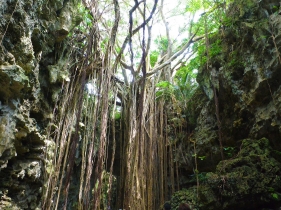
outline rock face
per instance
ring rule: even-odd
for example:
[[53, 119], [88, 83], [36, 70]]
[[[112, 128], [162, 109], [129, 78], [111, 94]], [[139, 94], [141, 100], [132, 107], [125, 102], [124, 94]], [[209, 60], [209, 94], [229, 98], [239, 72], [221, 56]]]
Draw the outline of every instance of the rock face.
[[216, 115], [214, 89], [215, 87], [219, 106], [219, 116], [222, 129], [223, 144], [227, 147], [230, 146], [239, 146], [242, 139], [250, 137], [256, 139], [264, 137], [268, 138], [272, 146], [277, 150], [281, 150], [281, 82], [280, 84], [281, 73], [280, 68], [281, 64], [281, 60], [279, 48], [281, 43], [279, 36], [281, 33], [281, 10], [274, 7], [280, 3], [272, 1], [272, 10], [268, 11], [266, 6], [257, 2], [248, 2], [236, 1], [231, 11], [237, 10], [234, 14], [230, 14], [229, 18], [233, 18], [232, 23], [228, 23], [226, 27], [217, 38], [222, 39], [221, 48], [221, 54], [212, 58], [208, 67], [201, 68], [197, 79], [205, 94], [210, 99], [203, 106], [197, 122], [196, 133], [196, 137], [199, 149], [204, 150], [218, 144], [218, 129]]
[[177, 209], [178, 203], [187, 202], [192, 205], [194, 209], [228, 209], [226, 210], [242, 209], [253, 210], [265, 208], [275, 209], [280, 206], [281, 196], [280, 190], [281, 180], [280, 176], [281, 172], [280, 153], [277, 158], [273, 153], [273, 149], [270, 147], [268, 139], [263, 138], [258, 140], [246, 139], [242, 141], [241, 149], [236, 157], [229, 160], [221, 161], [217, 166], [215, 172], [209, 172], [199, 179], [201, 183], [198, 189], [198, 199], [197, 196], [197, 187], [192, 187], [187, 190], [183, 190], [175, 193], [172, 199], [173, 209]]
[[[281, 41], [280, 37], [281, 31], [281, 15], [280, 2], [272, 0], [264, 2], [236, 0], [229, 8], [226, 21], [219, 34], [210, 40], [210, 47], [214, 44], [216, 40], [221, 40], [220, 47], [221, 53], [210, 58], [209, 65], [202, 66], [199, 70], [197, 80], [200, 86], [198, 93], [193, 101], [193, 107], [196, 107], [193, 118], [197, 118], [193, 136], [196, 146], [196, 152], [193, 149], [193, 145], [189, 147], [187, 158], [189, 163], [195, 163], [192, 154], [196, 153], [196, 157], [205, 157], [201, 160], [198, 158], [198, 167], [200, 178], [204, 177], [205, 183], [216, 183], [212, 186], [201, 184], [199, 198], [196, 202], [199, 209], [251, 209], [274, 208], [281, 205], [280, 198], [281, 187], [279, 183], [280, 169], [280, 157], [273, 158], [272, 154], [280, 154], [281, 148], [281, 62], [280, 51]], [[191, 187], [188, 192], [196, 195], [196, 187]], [[193, 174], [192, 167], [186, 165], [188, 173]], [[205, 176], [204, 172], [215, 171], [212, 175]], [[222, 148], [220, 148], [220, 142], [219, 133], [221, 137]], [[220, 162], [222, 158], [221, 151], [225, 161]], [[256, 144], [260, 145], [257, 153]], [[253, 200], [258, 205], [254, 207]], [[247, 144], [249, 149], [243, 148]], [[203, 194], [208, 192], [208, 196]], [[218, 103], [214, 102], [217, 98]]]
[[43, 173], [44, 157], [43, 152], [48, 142], [46, 128], [51, 121], [55, 102], [63, 80], [68, 73], [66, 68], [68, 51], [67, 49], [67, 42], [64, 41], [68, 34], [80, 20], [77, 13], [78, 0], [67, 0], [63, 1], [57, 0], [41, 0], [37, 1], [29, 0], [2, 0], [0, 4], [0, 181], [0, 209], [35, 209], [40, 208], [41, 197], [43, 181]]

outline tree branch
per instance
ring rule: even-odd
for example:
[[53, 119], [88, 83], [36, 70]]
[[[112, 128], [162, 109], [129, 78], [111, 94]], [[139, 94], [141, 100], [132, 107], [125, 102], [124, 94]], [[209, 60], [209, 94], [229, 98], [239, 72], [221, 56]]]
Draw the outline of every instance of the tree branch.
[[152, 75], [156, 73], [158, 71], [163, 68], [167, 65], [168, 65], [179, 56], [193, 43], [202, 39], [206, 36], [203, 36], [205, 35], [196, 37], [195, 38], [196, 32], [183, 47], [180, 51], [177, 52], [166, 61], [163, 63], [159, 65], [154, 67], [154, 68], [151, 72], [147, 73], [147, 77]]
[[108, 56], [112, 54], [114, 45], [115, 45], [116, 35], [118, 28], [118, 26], [120, 18], [120, 9], [119, 5], [118, 0], [114, 0], [113, 3], [114, 1], [114, 7], [115, 17], [114, 24], [111, 31], [110, 38], [109, 42], [108, 43], [105, 55], [105, 59], [107, 63]]
[[135, 34], [145, 25], [151, 20], [154, 13], [155, 13], [158, 1], [159, 0], [154, 0], [154, 3], [153, 8], [148, 18], [141, 24], [136, 28], [134, 30], [133, 29], [130, 37], [130, 34], [128, 34], [124, 41], [120, 51], [117, 57], [116, 58], [115, 63], [114, 61], [113, 69], [116, 69], [119, 62], [120, 62], [121, 56], [123, 53], [127, 44], [128, 44], [130, 38]]

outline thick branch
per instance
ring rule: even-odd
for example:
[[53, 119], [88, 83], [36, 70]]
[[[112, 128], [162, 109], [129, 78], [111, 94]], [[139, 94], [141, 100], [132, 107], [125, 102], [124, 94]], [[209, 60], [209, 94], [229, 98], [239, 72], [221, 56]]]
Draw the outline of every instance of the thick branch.
[[190, 59], [195, 53], [195, 51], [191, 52], [193, 53], [188, 52], [184, 54], [182, 59], [179, 60], [172, 68], [172, 76], [173, 78], [175, 74], [178, 69], [178, 67], [176, 70], [176, 68], [180, 63], [182, 68], [182, 64], [185, 63], [184, 58], [185, 57], [187, 53], [190, 53], [188, 57], [185, 59], [186, 61]]
[[168, 41], [168, 45], [167, 52], [168, 57], [170, 57], [172, 53], [172, 43], [170, 37], [168, 22], [166, 21], [163, 11], [163, 4], [164, 0], [161, 0], [160, 12], [163, 23], [165, 26], [166, 32], [166, 36]]
[[152, 10], [149, 16], [145, 21], [132, 31], [131, 36], [129, 35], [131, 34], [128, 34], [124, 41], [120, 51], [117, 57], [116, 58], [115, 62], [113, 66], [114, 69], [116, 69], [119, 62], [127, 44], [128, 44], [130, 38], [135, 34], [144, 26], [152, 19], [152, 17], [156, 10], [156, 5], [157, 7], [158, 0], [154, 0], [154, 5]]
[[112, 52], [113, 48], [115, 44], [116, 36], [117, 31], [120, 18], [120, 9], [119, 5], [118, 0], [114, 0], [114, 7], [115, 17], [114, 24], [111, 31], [110, 39], [108, 43], [107, 49], [106, 50], [105, 59], [106, 63], [109, 55], [110, 56]]
[[130, 59], [132, 68], [131, 72], [133, 76], [134, 74], [133, 64], [134, 62], [134, 54], [132, 46], [132, 39], [133, 33], [132, 35], [133, 21], [133, 16], [132, 16], [134, 11], [137, 9], [142, 1], [140, 2], [139, 2], [136, 0], [134, 0], [135, 4], [129, 12], [129, 37], [128, 41], [129, 43]]
[[122, 60], [120, 60], [120, 64], [126, 69], [130, 70], [131, 72], [133, 69], [134, 68], [130, 65], [129, 65]]
[[195, 33], [183, 47], [180, 51], [177, 52], [171, 57], [166, 61], [163, 63], [155, 67], [154, 68], [151, 72], [147, 73], [147, 76], [150, 76], [154, 74], [161, 69], [168, 65], [184, 52], [191, 44], [204, 38], [204, 35], [202, 36], [195, 37], [196, 34]]

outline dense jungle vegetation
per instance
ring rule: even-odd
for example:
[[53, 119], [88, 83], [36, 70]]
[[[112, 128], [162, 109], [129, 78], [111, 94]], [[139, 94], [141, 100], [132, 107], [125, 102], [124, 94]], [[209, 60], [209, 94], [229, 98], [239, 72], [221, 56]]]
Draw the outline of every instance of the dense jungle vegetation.
[[164, 203], [169, 203], [174, 210], [182, 203], [188, 203], [192, 209], [226, 209], [265, 210], [281, 208], [281, 84], [281, 58], [280, 53], [281, 15], [280, 2], [273, 0], [104, 0], [37, 0], [2, 0], [0, 9], [0, 209], [77, 209], [81, 210], [98, 209], [163, 209]]

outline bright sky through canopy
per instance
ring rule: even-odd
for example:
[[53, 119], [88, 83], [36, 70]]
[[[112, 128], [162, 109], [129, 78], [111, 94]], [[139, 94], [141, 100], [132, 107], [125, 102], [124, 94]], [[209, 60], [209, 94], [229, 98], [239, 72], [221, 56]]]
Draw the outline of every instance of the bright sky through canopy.
[[[185, 35], [180, 33], [180, 29], [186, 27], [186, 22], [189, 22], [184, 20], [185, 19], [183, 15], [186, 5], [183, 0], [164, 0], [163, 7], [163, 12], [166, 17], [165, 17], [168, 24], [170, 36], [172, 40], [177, 39], [183, 39]], [[160, 21], [154, 24], [153, 23], [152, 34], [152, 40], [154, 40], [159, 36], [164, 37], [162, 36], [166, 36], [165, 26], [164, 25], [163, 21]], [[154, 48], [153, 44], [152, 46], [152, 50]], [[160, 0], [159, 3], [160, 5]]]

